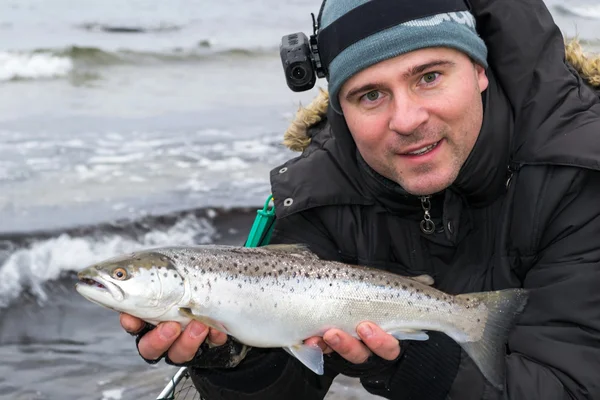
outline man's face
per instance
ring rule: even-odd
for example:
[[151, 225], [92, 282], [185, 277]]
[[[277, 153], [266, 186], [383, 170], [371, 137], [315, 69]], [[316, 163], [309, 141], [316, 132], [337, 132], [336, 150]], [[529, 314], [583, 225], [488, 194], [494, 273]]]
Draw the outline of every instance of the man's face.
[[401, 185], [406, 191], [415, 195], [427, 195], [441, 191], [453, 183], [476, 142], [482, 125], [483, 109], [481, 94], [488, 86], [488, 80], [483, 67], [475, 64], [463, 53], [449, 48], [429, 48], [411, 52], [376, 64], [358, 73], [345, 82], [339, 93], [339, 99], [345, 118], [357, 147], [365, 161], [377, 172]]

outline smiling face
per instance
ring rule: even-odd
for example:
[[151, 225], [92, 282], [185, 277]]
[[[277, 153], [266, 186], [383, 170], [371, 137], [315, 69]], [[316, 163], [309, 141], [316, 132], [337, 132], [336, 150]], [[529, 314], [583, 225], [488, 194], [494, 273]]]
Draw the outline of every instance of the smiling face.
[[453, 183], [475, 144], [482, 126], [483, 110], [481, 94], [488, 86], [488, 80], [483, 67], [473, 63], [464, 53], [448, 48], [428, 48], [401, 55], [374, 65], [358, 73], [345, 82], [338, 95], [344, 116], [357, 147], [365, 161], [378, 173], [398, 183], [408, 192], [417, 195], [429, 195], [443, 190]]

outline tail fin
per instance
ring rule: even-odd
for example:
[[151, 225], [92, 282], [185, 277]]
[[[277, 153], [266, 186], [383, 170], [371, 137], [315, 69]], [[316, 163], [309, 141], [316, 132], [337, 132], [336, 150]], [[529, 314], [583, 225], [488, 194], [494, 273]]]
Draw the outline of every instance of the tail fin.
[[499, 291], [465, 294], [457, 296], [457, 298], [468, 298], [472, 301], [478, 301], [488, 307], [489, 312], [482, 338], [475, 342], [458, 342], [478, 367], [486, 379], [498, 389], [502, 389], [504, 385], [505, 367], [505, 356], [506, 352], [505, 345], [508, 335], [518, 315], [526, 305], [528, 298], [528, 290], [520, 289], [508, 289]]

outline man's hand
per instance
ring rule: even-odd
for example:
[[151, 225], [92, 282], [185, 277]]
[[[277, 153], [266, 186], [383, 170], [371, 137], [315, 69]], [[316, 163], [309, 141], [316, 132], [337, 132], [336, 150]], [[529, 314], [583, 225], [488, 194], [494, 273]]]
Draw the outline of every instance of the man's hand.
[[[219, 346], [223, 345], [227, 340], [227, 334], [208, 327], [197, 321], [191, 321], [182, 333], [180, 324], [176, 322], [165, 322], [158, 324], [156, 328], [144, 335], [139, 341], [138, 348], [141, 356], [149, 360], [155, 360], [161, 357], [161, 355], [168, 351], [169, 358], [173, 363], [178, 364], [184, 363], [193, 359], [199, 347], [207, 338], [213, 344]], [[122, 326], [127, 332], [135, 334], [140, 331], [144, 326], [144, 321], [128, 314], [121, 313], [120, 318], [120, 322]]]
[[363, 322], [357, 326], [357, 332], [361, 340], [359, 340], [340, 330], [336, 329], [331, 329], [324, 333], [323, 338], [319, 337], [312, 337], [306, 340], [304, 344], [313, 345], [318, 345], [326, 355], [335, 351], [346, 360], [355, 364], [363, 364], [373, 353], [386, 360], [395, 360], [400, 354], [400, 346], [398, 340], [385, 332], [375, 324], [368, 322]]

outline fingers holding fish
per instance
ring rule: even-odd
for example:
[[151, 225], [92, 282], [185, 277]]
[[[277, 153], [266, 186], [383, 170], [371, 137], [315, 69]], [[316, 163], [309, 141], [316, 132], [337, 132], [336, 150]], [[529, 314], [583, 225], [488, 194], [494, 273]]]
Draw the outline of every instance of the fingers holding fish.
[[144, 321], [129, 314], [121, 313], [120, 316], [120, 322], [123, 329], [127, 332], [134, 335], [141, 331], [145, 325]]
[[216, 346], [220, 346], [225, 344], [227, 340], [227, 334], [217, 330], [213, 328], [210, 328], [209, 336], [208, 337], [208, 341], [212, 344]]
[[355, 364], [361, 364], [367, 361], [367, 360], [372, 354], [368, 347], [364, 345], [361, 341], [338, 329], [331, 329], [323, 334], [323, 340], [330, 346], [332, 350], [336, 352], [346, 360]]
[[145, 359], [152, 360], [158, 359], [162, 355], [171, 347], [181, 332], [181, 328], [179, 323], [171, 322], [165, 322], [159, 324], [156, 329], [151, 330], [142, 337], [139, 342], [138, 347], [140, 353]]
[[371, 351], [383, 359], [391, 361], [397, 358], [400, 354], [400, 348], [399, 341], [394, 337], [385, 332], [375, 324], [366, 322], [360, 324], [357, 328], [357, 332], [363, 342], [369, 349]]
[[201, 344], [205, 341], [209, 334], [209, 328], [205, 325], [196, 321], [191, 321], [188, 325], [172, 344], [168, 350], [168, 354], [169, 358], [173, 363], [178, 364], [186, 363], [194, 358]]

